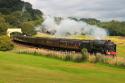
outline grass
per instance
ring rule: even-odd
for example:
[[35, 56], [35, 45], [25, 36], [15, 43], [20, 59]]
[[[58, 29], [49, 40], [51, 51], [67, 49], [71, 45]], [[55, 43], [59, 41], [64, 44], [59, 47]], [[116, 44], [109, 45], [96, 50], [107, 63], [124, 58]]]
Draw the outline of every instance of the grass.
[[121, 68], [107, 66], [100, 64], [81, 63], [79, 63], [67, 62], [54, 59], [47, 58], [45, 57], [37, 56], [22, 54], [18, 54], [7, 52], [9, 53], [1, 52], [0, 53], [0, 83], [84, 83], [82, 82], [87, 83], [124, 83], [125, 79], [125, 70]]
[[[106, 65], [97, 63], [98, 64], [86, 63], [80, 63], [68, 62], [46, 57], [30, 55], [28, 54], [17, 54], [12, 51], [10, 52], [0, 52], [0, 83], [124, 83], [125, 81], [125, 70], [124, 68], [116, 67], [110, 65]], [[118, 52], [118, 56], [120, 56], [125, 57], [125, 38], [117, 37], [107, 37], [107, 39], [110, 39], [118, 45], [118, 49], [117, 47]], [[90, 39], [90, 37], [87, 37], [79, 35], [77, 36], [72, 36], [68, 38], [81, 39]], [[35, 36], [38, 37], [51, 37], [49, 34], [49, 36], [45, 34], [39, 34]], [[27, 49], [24, 47], [20, 47], [16, 46], [17, 47], [13, 50], [23, 49]], [[52, 37], [54, 37], [53, 35]]]

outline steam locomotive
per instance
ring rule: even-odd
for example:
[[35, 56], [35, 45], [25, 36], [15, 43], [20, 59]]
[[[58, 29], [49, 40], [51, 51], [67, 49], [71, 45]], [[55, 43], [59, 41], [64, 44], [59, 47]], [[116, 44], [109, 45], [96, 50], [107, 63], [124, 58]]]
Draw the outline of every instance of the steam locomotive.
[[16, 42], [22, 43], [25, 44], [34, 45], [38, 47], [46, 47], [60, 49], [66, 50], [79, 51], [84, 48], [87, 49], [88, 53], [93, 54], [99, 53], [107, 55], [116, 55], [116, 44], [109, 40], [81, 40], [73, 39], [57, 38], [48, 38], [38, 37], [22, 36], [13, 36], [13, 40]]

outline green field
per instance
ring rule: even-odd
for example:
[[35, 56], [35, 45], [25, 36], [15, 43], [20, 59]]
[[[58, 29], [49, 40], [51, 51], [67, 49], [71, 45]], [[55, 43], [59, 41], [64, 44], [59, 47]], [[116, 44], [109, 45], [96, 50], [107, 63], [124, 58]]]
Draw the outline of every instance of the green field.
[[0, 52], [0, 83], [124, 83], [125, 81], [125, 69], [115, 67], [111, 67], [107, 65], [97, 64], [83, 63], [79, 63], [67, 62], [49, 58], [38, 56], [29, 55], [21, 54], [10, 53]]
[[[115, 66], [101, 64], [97, 63], [98, 64], [86, 63], [81, 63], [67, 62], [51, 58], [39, 56], [24, 54], [17, 54], [13, 52], [20, 49], [28, 49], [25, 47], [21, 46], [16, 46], [14, 50], [13, 51], [5, 52], [0, 52], [0, 83], [125, 83], [125, 68], [113, 67]], [[125, 38], [117, 37], [110, 37], [106, 38], [109, 39], [116, 43], [117, 44], [117, 48], [118, 56], [121, 57], [125, 57]], [[69, 38], [87, 39], [89, 39], [84, 36], [73, 36]], [[40, 34], [42, 35], [36, 35], [41, 37], [43, 36], [48, 37], [48, 35], [44, 34]], [[49, 37], [51, 37], [50, 35]]]

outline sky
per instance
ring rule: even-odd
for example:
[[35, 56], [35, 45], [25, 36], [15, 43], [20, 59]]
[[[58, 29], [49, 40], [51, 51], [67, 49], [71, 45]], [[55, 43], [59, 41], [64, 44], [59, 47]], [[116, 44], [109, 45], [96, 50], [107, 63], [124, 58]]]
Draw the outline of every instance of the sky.
[[95, 18], [103, 20], [125, 20], [125, 0], [23, 0], [29, 2], [33, 5], [33, 8], [39, 9], [46, 15], [53, 16], [70, 17], [72, 16], [75, 17], [91, 18]]

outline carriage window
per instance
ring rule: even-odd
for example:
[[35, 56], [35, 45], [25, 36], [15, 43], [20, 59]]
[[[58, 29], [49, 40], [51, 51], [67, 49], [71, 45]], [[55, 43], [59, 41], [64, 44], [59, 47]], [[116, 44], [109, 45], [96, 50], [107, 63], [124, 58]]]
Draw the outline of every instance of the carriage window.
[[67, 42], [65, 41], [61, 41], [60, 44], [63, 45], [67, 45]]
[[54, 44], [50, 41], [46, 41], [47, 44]]

